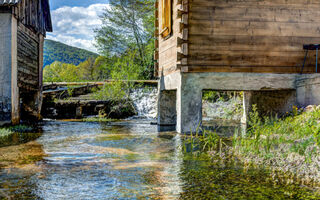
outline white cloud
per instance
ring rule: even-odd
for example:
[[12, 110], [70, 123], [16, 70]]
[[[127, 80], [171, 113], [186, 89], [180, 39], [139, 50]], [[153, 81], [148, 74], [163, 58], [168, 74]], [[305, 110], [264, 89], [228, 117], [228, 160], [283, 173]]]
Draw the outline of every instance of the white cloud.
[[91, 51], [98, 52], [94, 45], [94, 29], [99, 28], [102, 23], [99, 17], [103, 13], [104, 9], [109, 8], [109, 4], [93, 4], [88, 7], [62, 7], [52, 11], [53, 33], [48, 33], [47, 38], [65, 43], [69, 45], [77, 47], [86, 49]]

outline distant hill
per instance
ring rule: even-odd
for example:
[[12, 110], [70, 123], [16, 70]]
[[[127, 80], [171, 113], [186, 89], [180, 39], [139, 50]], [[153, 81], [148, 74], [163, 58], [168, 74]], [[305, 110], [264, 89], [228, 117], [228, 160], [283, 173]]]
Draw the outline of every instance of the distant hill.
[[82, 49], [74, 47], [64, 44], [63, 43], [51, 40], [45, 40], [44, 47], [44, 67], [56, 61], [61, 61], [59, 62], [77, 65], [91, 57], [95, 57], [94, 58], [98, 57], [98, 54]]

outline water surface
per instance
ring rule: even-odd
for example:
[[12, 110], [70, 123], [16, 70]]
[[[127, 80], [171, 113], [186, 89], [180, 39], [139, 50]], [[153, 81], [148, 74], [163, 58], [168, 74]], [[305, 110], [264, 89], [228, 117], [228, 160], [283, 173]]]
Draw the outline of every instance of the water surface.
[[130, 120], [111, 123], [49, 121], [44, 124], [42, 136], [35, 141], [15, 146], [0, 148], [0, 198], [25, 199], [171, 199], [320, 199], [312, 189], [296, 185], [283, 185], [274, 183], [266, 171], [262, 170], [244, 169], [241, 165], [218, 162], [214, 162], [206, 158], [196, 158], [182, 151], [182, 146], [181, 136], [175, 133], [157, 133], [157, 127], [151, 125], [149, 120]]

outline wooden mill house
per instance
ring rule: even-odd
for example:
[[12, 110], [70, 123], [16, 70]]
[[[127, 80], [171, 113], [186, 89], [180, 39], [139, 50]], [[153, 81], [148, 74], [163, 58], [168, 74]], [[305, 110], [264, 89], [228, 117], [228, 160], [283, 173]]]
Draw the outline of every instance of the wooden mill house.
[[294, 105], [303, 105], [307, 103], [320, 103], [315, 87], [306, 92], [305, 82], [299, 80], [317, 78], [317, 61], [316, 54], [320, 41], [320, 1], [298, 0], [159, 0], [155, 3], [156, 31], [155, 74], [160, 77], [160, 91], [158, 113], [158, 125], [175, 125], [178, 132], [188, 132], [195, 129], [202, 122], [202, 91], [207, 89], [220, 90], [246, 91], [244, 100], [245, 114], [249, 110], [245, 107], [252, 103], [263, 104], [264, 109], [269, 106], [274, 111], [284, 112]]
[[49, 0], [0, 0], [0, 125], [7, 123], [18, 124], [20, 119], [31, 120], [40, 117], [40, 113], [42, 100], [41, 96], [42, 86], [43, 49], [45, 33], [52, 31], [52, 26], [50, 13]]

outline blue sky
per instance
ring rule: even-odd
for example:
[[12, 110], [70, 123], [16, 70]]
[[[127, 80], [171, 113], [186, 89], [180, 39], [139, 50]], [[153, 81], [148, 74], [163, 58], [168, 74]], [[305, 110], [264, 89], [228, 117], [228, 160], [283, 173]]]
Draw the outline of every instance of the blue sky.
[[106, 0], [51, 0], [50, 3], [51, 9], [54, 10], [61, 7], [67, 6], [72, 7], [77, 6], [88, 7], [89, 5], [96, 4], [103, 4], [109, 2]]
[[101, 21], [99, 17], [108, 6], [108, 0], [50, 0], [51, 13], [52, 17], [53, 27], [53, 33], [48, 33], [47, 38], [65, 43], [69, 45], [85, 49], [92, 51], [97, 52], [97, 50], [94, 45], [94, 29], [101, 27]]

